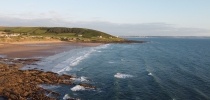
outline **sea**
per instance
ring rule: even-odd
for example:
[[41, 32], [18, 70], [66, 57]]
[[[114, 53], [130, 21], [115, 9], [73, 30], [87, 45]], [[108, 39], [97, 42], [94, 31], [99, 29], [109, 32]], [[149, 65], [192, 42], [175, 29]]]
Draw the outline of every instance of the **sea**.
[[[51, 71], [60, 74], [67, 74], [76, 77], [71, 79], [75, 83], [71, 85], [39, 85], [41, 87], [60, 93], [60, 100], [72, 98], [83, 100], [210, 100], [210, 37], [137, 37], [127, 38], [128, 40], [147, 41], [144, 43], [105, 44], [94, 47], [82, 47], [60, 53], [43, 59], [35, 65], [26, 66], [25, 68], [35, 68], [46, 71]], [[88, 84], [97, 87], [95, 88], [89, 88], [78, 85], [82, 83]]]

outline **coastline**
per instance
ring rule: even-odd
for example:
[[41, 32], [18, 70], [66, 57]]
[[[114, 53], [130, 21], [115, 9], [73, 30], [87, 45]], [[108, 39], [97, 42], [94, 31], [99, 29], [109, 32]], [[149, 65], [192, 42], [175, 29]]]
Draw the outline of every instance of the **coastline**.
[[[58, 41], [39, 41], [37, 42], [22, 42], [4, 43], [0, 43], [0, 72], [1, 70], [0, 77], [0, 99], [16, 99], [20, 100], [33, 99], [42, 99], [49, 100], [56, 99], [56, 97], [60, 95], [59, 94], [55, 92], [48, 90], [44, 89], [38, 85], [45, 84], [50, 84], [54, 85], [63, 84], [72, 85], [72, 79], [71, 81], [72, 76], [66, 75], [58, 75], [57, 73], [49, 72], [45, 72], [41, 70], [38, 70], [35, 68], [31, 70], [20, 70], [20, 68], [26, 65], [34, 64], [35, 62], [40, 61], [40, 59], [36, 57], [46, 57], [69, 50], [74, 49], [78, 47], [83, 47], [98, 46], [104, 44], [102, 43], [77, 43]], [[50, 94], [51, 92], [52, 96], [53, 97], [49, 97], [45, 94]], [[84, 86], [89, 87], [89, 84]]]
[[4, 43], [0, 43], [0, 55], [7, 56], [5, 57], [12, 58], [24, 58], [45, 57], [59, 53], [64, 52], [68, 50], [70, 50], [78, 47], [93, 46], [98, 46], [104, 44], [102, 43], [80, 43], [74, 42], [56, 41], [36, 41], [32, 42], [20, 42]]

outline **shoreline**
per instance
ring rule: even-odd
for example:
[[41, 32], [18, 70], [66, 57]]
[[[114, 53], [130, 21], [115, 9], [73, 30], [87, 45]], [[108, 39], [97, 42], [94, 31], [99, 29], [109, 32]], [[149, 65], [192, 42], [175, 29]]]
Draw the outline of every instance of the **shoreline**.
[[71, 50], [72, 49], [78, 48], [81, 47], [89, 47], [102, 45], [104, 43], [80, 43], [74, 42], [56, 41], [38, 41], [33, 42], [22, 42], [4, 43], [0, 43], [0, 55], [4, 56], [8, 58], [34, 58], [45, 57], [59, 53]]
[[[60, 94], [49, 90], [47, 90], [39, 86], [39, 85], [43, 84], [60, 85], [58, 84], [74, 85], [73, 81], [70, 79], [74, 77], [73, 76], [62, 74], [64, 75], [58, 75], [57, 73], [49, 72], [45, 72], [41, 70], [37, 70], [36, 68], [28, 70], [19, 70], [26, 65], [34, 65], [35, 63], [36, 62], [41, 60], [35, 57], [41, 55], [42, 57], [46, 57], [69, 50], [82, 47], [89, 47], [102, 45], [104, 43], [75, 43], [59, 41], [54, 42], [48, 41], [50, 42], [42, 42], [38, 41], [40, 42], [34, 42], [4, 43], [0, 43], [0, 72], [1, 70], [0, 77], [0, 99], [17, 99], [15, 100], [40, 99], [49, 100], [56, 99], [59, 95]], [[51, 94], [54, 96], [50, 97], [49, 97], [45, 94]], [[90, 85], [85, 85], [86, 87], [90, 87]], [[70, 98], [73, 99], [75, 98]]]

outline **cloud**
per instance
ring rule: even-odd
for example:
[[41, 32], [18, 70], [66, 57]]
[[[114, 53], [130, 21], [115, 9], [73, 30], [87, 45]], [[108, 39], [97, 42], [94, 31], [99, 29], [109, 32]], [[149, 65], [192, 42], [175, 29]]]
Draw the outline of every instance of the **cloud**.
[[176, 27], [175, 25], [163, 23], [151, 23], [131, 24], [119, 24], [108, 22], [97, 21], [85, 22], [78, 22], [68, 21], [64, 19], [66, 18], [62, 18], [55, 12], [52, 11], [48, 13], [48, 16], [53, 15], [52, 17], [36, 18], [27, 19], [29, 18], [11, 17], [0, 17], [0, 25], [3, 26], [39, 26], [58, 27], [78, 27], [89, 28], [98, 30], [106, 32], [114, 35], [123, 36], [210, 36], [210, 30], [198, 28], [190, 28]]
[[198, 28], [190, 28], [176, 27], [175, 25], [162, 23], [152, 23], [134, 24], [119, 24], [107, 22], [80, 22], [72, 24], [77, 27], [84, 27], [96, 29], [100, 30], [113, 34], [121, 36], [141, 36], [210, 36], [210, 30]]

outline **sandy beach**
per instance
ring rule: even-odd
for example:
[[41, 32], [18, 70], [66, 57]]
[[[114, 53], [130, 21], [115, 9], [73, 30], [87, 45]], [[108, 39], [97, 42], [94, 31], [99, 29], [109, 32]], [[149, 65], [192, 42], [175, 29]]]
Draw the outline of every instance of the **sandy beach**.
[[76, 48], [80, 47], [91, 46], [97, 46], [102, 44], [100, 43], [75, 43], [59, 41], [40, 41], [36, 42], [24, 42], [6, 43], [0, 43], [0, 55], [5, 56], [9, 58], [29, 58], [40, 57], [44, 57], [52, 55], [63, 52]]

